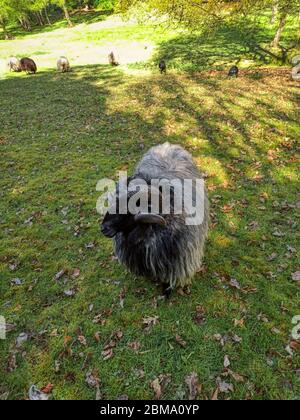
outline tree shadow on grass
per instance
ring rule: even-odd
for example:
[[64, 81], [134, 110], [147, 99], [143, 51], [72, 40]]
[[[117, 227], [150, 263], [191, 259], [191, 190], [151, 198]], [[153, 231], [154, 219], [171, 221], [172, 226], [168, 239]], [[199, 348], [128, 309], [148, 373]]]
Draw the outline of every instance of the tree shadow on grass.
[[230, 24], [226, 25], [222, 25], [212, 32], [197, 34], [184, 34], [170, 40], [161, 43], [156, 54], [155, 61], [162, 59], [167, 60], [169, 67], [185, 70], [206, 70], [212, 67], [216, 67], [223, 68], [232, 64], [238, 63], [242, 60], [247, 60], [256, 65], [266, 65], [271, 61], [272, 57], [265, 51], [260, 48], [261, 45], [269, 45], [272, 39], [270, 32], [265, 31], [263, 27], [257, 26], [248, 26], [242, 21], [239, 25]]

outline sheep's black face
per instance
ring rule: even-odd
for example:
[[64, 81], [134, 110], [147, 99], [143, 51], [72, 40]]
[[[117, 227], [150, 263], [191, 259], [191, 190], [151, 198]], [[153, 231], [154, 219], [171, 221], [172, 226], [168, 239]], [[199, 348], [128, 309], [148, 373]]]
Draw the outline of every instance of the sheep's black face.
[[104, 235], [109, 238], [113, 238], [120, 232], [129, 232], [134, 229], [136, 225], [134, 220], [134, 216], [130, 215], [122, 215], [114, 214], [112, 215], [108, 212], [105, 217], [103, 221], [101, 230]]

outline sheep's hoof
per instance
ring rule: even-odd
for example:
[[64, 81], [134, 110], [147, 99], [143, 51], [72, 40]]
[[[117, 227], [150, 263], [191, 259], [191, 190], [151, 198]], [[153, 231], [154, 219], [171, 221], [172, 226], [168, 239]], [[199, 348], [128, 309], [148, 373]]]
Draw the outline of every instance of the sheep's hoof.
[[170, 299], [170, 298], [172, 294], [173, 290], [171, 287], [171, 286], [164, 284], [163, 287], [163, 295], [164, 295], [166, 299]]

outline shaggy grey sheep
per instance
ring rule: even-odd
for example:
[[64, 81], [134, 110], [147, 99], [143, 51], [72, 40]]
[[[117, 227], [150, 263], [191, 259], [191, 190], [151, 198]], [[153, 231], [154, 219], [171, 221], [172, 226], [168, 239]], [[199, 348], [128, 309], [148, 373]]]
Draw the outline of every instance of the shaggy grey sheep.
[[[159, 199], [159, 211], [154, 213], [152, 203], [136, 214], [129, 213], [121, 214], [120, 205], [124, 192], [119, 184], [114, 199], [116, 199], [116, 208], [112, 205], [105, 216], [102, 226], [102, 232], [106, 237], [114, 238], [116, 254], [120, 262], [126, 266], [133, 274], [161, 282], [167, 296], [175, 287], [183, 287], [189, 284], [196, 273], [201, 268], [205, 243], [209, 226], [209, 203], [203, 179], [190, 154], [181, 147], [167, 143], [153, 148], [143, 157], [129, 181], [130, 186], [135, 180], [144, 180], [147, 189], [141, 193], [146, 195], [150, 202], [155, 194]], [[150, 188], [154, 180], [164, 181], [171, 186], [174, 179], [178, 181], [181, 189], [186, 179], [191, 182], [199, 179], [202, 184], [201, 206], [203, 211], [203, 219], [201, 224], [188, 225], [186, 217], [189, 213], [185, 211], [179, 215], [175, 210], [177, 205], [182, 206], [182, 197], [178, 200], [173, 188], [169, 189], [170, 195], [171, 211], [165, 213], [162, 206], [166, 190], [159, 188]], [[191, 198], [194, 207], [199, 191], [193, 187]], [[128, 204], [133, 193], [128, 190]]]
[[10, 57], [12, 58], [9, 58], [7, 65], [10, 72], [21, 72], [21, 64], [19, 59], [15, 57]]
[[59, 58], [57, 62], [57, 69], [58, 71], [63, 73], [71, 71], [70, 70], [70, 65], [69, 61], [65, 56], [64, 58], [63, 56]]
[[299, 64], [294, 67], [293, 66], [292, 73], [292, 79], [295, 81], [300, 81], [300, 64]]

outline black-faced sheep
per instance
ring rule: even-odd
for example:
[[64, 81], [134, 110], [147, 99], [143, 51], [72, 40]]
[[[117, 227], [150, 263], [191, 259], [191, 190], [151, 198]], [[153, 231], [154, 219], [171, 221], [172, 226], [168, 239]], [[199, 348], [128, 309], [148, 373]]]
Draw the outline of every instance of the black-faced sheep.
[[64, 58], [63, 56], [59, 58], [57, 62], [57, 69], [58, 71], [63, 73], [71, 71], [70, 70], [70, 65], [69, 61], [65, 56]]
[[159, 67], [161, 74], [166, 74], [167, 72], [167, 65], [165, 60], [161, 60], [159, 63]]
[[10, 57], [12, 58], [9, 58], [7, 65], [10, 72], [21, 72], [21, 66], [20, 61], [19, 59], [15, 57]]
[[[165, 293], [169, 294], [174, 288], [188, 286], [196, 273], [200, 270], [204, 253], [204, 248], [209, 226], [209, 203], [203, 179], [190, 154], [181, 147], [167, 143], [153, 148], [143, 157], [134, 174], [130, 179], [130, 183], [142, 180], [146, 185], [146, 191], [142, 192], [147, 196], [146, 208], [142, 209], [134, 214], [128, 210], [127, 214], [121, 214], [120, 207], [121, 201], [124, 197], [124, 192], [119, 185], [115, 196], [116, 206], [112, 205], [105, 216], [102, 226], [102, 232], [106, 237], [114, 238], [116, 254], [120, 262], [126, 266], [133, 274], [154, 280], [163, 284]], [[174, 193], [173, 184], [174, 179], [182, 188], [187, 179], [191, 183], [198, 180], [203, 184], [200, 192], [193, 187], [192, 194], [185, 196], [190, 198], [194, 207], [198, 198], [201, 197], [202, 219], [197, 223], [188, 225], [186, 207], [181, 214], [176, 209], [183, 204], [182, 197], [178, 199]], [[165, 212], [162, 203], [165, 197], [164, 189], [153, 187], [153, 180], [165, 182], [170, 185], [170, 211]], [[149, 203], [153, 198], [154, 194], [159, 200], [159, 210], [153, 211], [153, 206]], [[132, 197], [132, 193], [128, 192], [127, 203]]]
[[228, 76], [231, 77], [235, 77], [237, 78], [239, 74], [239, 68], [237, 66], [233, 66], [229, 71]]
[[21, 70], [26, 72], [28, 74], [34, 74], [37, 72], [37, 68], [36, 64], [32, 59], [28, 58], [22, 58], [20, 61], [21, 66]]

